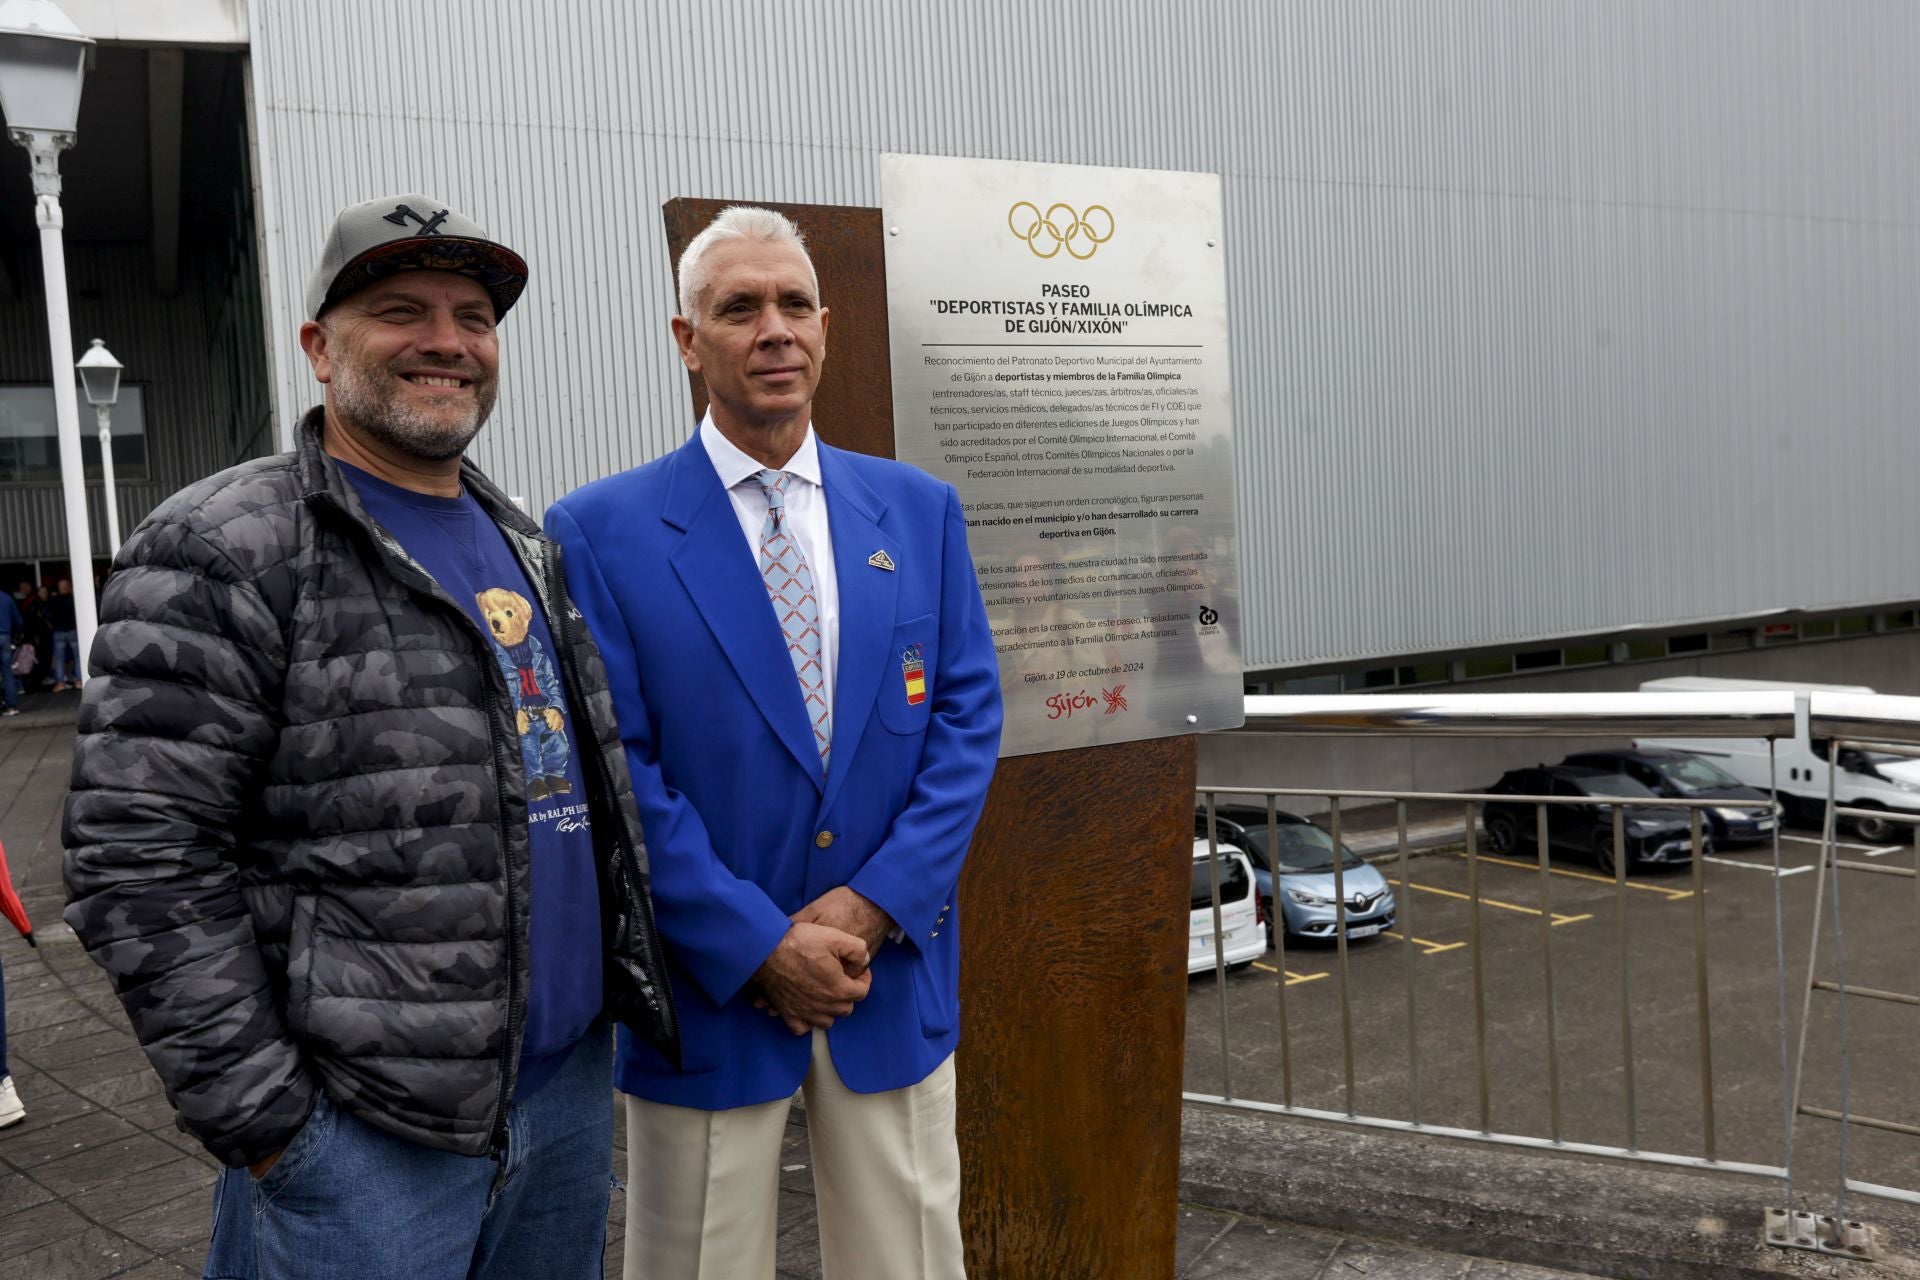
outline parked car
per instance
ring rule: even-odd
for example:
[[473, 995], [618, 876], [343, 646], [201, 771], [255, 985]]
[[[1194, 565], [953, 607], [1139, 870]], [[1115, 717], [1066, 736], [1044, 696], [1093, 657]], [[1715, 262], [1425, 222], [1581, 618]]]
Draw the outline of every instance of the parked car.
[[[1795, 734], [1770, 745], [1766, 739], [1637, 739], [1633, 746], [1677, 749], [1711, 760], [1744, 784], [1764, 789], [1771, 784], [1790, 815], [1815, 820], [1825, 811], [1830, 780], [1836, 803], [1842, 807], [1920, 813], [1920, 759], [1844, 747], [1830, 766], [1827, 743], [1810, 738], [1809, 696], [1816, 692], [1871, 694], [1868, 687], [1706, 677], [1676, 677], [1643, 682], [1642, 692], [1740, 692], [1783, 691], [1795, 694]], [[1860, 838], [1875, 844], [1902, 838], [1908, 825], [1889, 818], [1871, 816], [1846, 820]]]
[[1568, 756], [1564, 764], [1587, 766], [1627, 775], [1659, 796], [1692, 800], [1755, 801], [1766, 805], [1765, 809], [1707, 807], [1701, 811], [1717, 845], [1769, 839], [1779, 826], [1780, 808], [1764, 790], [1744, 784], [1710, 760], [1692, 753], [1666, 748], [1642, 748], [1581, 752]]
[[[1283, 920], [1289, 940], [1334, 939], [1336, 927], [1334, 849], [1331, 834], [1306, 818], [1287, 812], [1276, 813], [1281, 886], [1276, 910], [1272, 859], [1269, 854], [1267, 813], [1263, 806], [1221, 805], [1214, 809], [1218, 839], [1244, 850], [1250, 860], [1264, 908], [1270, 942], [1275, 922]], [[1394, 928], [1397, 906], [1390, 886], [1377, 870], [1343, 846], [1341, 850], [1341, 882], [1346, 894], [1347, 938], [1351, 941]], [[1196, 834], [1205, 840], [1205, 811], [1196, 814]]]
[[[1620, 772], [1572, 764], [1509, 770], [1490, 789], [1492, 793], [1531, 796], [1657, 798], [1649, 788]], [[1624, 841], [1629, 873], [1638, 866], [1685, 865], [1692, 861], [1691, 828], [1687, 810], [1664, 806], [1630, 807], [1624, 811]], [[1546, 806], [1549, 845], [1590, 856], [1603, 874], [1614, 875], [1613, 806], [1602, 804], [1556, 804]], [[1508, 854], [1537, 839], [1536, 806], [1530, 803], [1485, 802], [1481, 818], [1491, 850]], [[1712, 852], [1712, 836], [1702, 830], [1702, 852]]]
[[[1241, 968], [1266, 952], [1268, 944], [1251, 865], [1244, 851], [1222, 844], [1219, 871], [1221, 954], [1230, 970]], [[1213, 970], [1217, 967], [1213, 909], [1213, 864], [1206, 839], [1197, 839], [1193, 844], [1188, 974]]]

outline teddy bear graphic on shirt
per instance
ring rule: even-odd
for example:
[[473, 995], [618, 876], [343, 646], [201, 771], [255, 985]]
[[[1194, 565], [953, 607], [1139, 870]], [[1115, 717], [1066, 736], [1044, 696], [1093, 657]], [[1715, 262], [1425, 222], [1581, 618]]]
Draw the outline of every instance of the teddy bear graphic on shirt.
[[528, 789], [529, 803], [572, 792], [566, 773], [570, 752], [556, 673], [543, 645], [531, 631], [532, 605], [525, 597], [510, 589], [495, 587], [475, 594], [495, 644], [496, 658], [510, 690]]

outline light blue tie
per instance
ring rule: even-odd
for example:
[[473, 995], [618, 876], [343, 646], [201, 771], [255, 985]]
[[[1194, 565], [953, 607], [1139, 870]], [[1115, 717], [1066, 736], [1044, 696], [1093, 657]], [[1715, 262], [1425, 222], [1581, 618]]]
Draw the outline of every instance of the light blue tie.
[[760, 535], [759, 564], [778, 622], [784, 635], [824, 770], [827, 764], [831, 745], [831, 719], [824, 679], [819, 605], [813, 575], [796, 541], [787, 532], [785, 514], [785, 486], [793, 477], [791, 473], [766, 469], [751, 477], [764, 489], [769, 507]]

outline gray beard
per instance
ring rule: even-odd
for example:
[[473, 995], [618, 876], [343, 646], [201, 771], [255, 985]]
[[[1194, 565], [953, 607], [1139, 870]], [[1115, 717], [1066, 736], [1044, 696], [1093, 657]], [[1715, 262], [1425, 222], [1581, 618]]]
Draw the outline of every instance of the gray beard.
[[368, 435], [409, 456], [426, 461], [441, 462], [460, 457], [493, 411], [497, 395], [497, 382], [477, 383], [475, 403], [462, 420], [449, 421], [437, 414], [399, 403], [392, 385], [379, 383], [366, 368], [344, 364], [337, 366], [328, 385], [334, 408], [343, 418]]

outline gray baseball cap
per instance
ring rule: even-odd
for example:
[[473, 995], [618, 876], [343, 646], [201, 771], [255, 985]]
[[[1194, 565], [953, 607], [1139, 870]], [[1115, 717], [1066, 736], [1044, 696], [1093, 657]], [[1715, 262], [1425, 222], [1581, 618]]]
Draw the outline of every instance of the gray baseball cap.
[[342, 210], [336, 215], [306, 292], [308, 319], [316, 319], [330, 306], [376, 280], [406, 270], [433, 270], [453, 272], [475, 279], [492, 297], [496, 320], [504, 316], [525, 289], [529, 267], [517, 253], [491, 239], [481, 227], [433, 197], [416, 193], [380, 197]]

